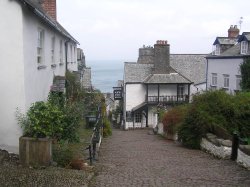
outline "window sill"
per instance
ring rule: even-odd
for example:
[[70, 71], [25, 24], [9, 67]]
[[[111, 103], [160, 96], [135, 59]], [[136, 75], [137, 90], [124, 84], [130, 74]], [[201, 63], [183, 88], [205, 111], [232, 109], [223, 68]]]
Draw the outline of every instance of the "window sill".
[[55, 64], [51, 64], [51, 68], [56, 68], [57, 65]]
[[210, 85], [210, 87], [217, 87], [217, 85]]
[[229, 90], [229, 87], [222, 87], [223, 90]]
[[38, 65], [37, 69], [39, 70], [44, 69], [48, 68], [47, 67], [46, 65]]

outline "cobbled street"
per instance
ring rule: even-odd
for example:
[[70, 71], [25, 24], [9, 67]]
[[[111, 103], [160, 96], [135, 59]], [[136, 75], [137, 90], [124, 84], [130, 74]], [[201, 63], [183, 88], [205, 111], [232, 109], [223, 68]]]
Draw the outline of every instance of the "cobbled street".
[[220, 160], [204, 152], [197, 150], [193, 150], [187, 149], [172, 141], [166, 140], [157, 135], [148, 135], [149, 130], [145, 129], [143, 130], [128, 130], [130, 131], [113, 130], [113, 135], [103, 141], [99, 155], [99, 160], [96, 164], [98, 170], [97, 175], [93, 180], [89, 186], [104, 187], [130, 187], [177, 186], [250, 186], [250, 172], [230, 160]]

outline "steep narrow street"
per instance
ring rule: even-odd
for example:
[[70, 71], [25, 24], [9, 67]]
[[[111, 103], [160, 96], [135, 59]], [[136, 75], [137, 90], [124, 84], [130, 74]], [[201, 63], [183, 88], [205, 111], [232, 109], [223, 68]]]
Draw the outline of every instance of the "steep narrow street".
[[89, 185], [93, 187], [108, 187], [113, 186], [115, 187], [132, 186], [136, 187], [141, 186], [197, 186], [250, 186], [250, 171], [247, 170], [239, 166], [234, 162], [230, 160], [221, 160], [201, 151], [187, 149], [175, 142], [166, 140], [157, 135], [149, 135], [149, 130], [128, 130], [130, 131], [113, 130], [113, 135], [103, 141], [99, 156], [99, 160], [96, 164], [98, 170], [97, 175]]

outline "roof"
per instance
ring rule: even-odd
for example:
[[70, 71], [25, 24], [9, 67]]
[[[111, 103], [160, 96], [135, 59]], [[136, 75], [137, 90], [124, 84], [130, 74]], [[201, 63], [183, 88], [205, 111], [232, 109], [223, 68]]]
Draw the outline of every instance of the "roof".
[[223, 37], [216, 37], [216, 39], [214, 43], [212, 44], [214, 45], [218, 44], [225, 45], [233, 45], [237, 43], [238, 39], [239, 38], [235, 38]]
[[206, 81], [206, 58], [205, 60], [206, 54], [171, 54], [170, 57], [170, 64], [176, 71], [184, 76], [195, 84], [198, 84]]
[[148, 75], [150, 75], [154, 66], [153, 64], [139, 64], [134, 62], [134, 63], [129, 62], [125, 62], [124, 67], [124, 83], [135, 83], [142, 82], [146, 79]]
[[35, 15], [41, 19], [47, 24], [67, 38], [76, 43], [79, 44], [79, 43], [74, 37], [70, 35], [64, 27], [58, 22], [51, 18], [43, 9], [41, 5], [38, 0], [16, 0], [22, 3], [30, 9]]
[[245, 41], [250, 41], [250, 32], [243, 32], [241, 36], [239, 37], [238, 42]]
[[[174, 75], [176, 74], [170, 74], [172, 75], [168, 77], [166, 76], [157, 76], [157, 73], [155, 77], [150, 76], [152, 75], [154, 65], [152, 64], [142, 64], [125, 62], [124, 69], [124, 82], [127, 83], [138, 83], [145, 82], [147, 78], [147, 83], [156, 81], [159, 83], [167, 82], [171, 83], [174, 79], [179, 82], [185, 81], [189, 83], [194, 81], [195, 85], [206, 81], [206, 58], [205, 60], [206, 55], [204, 54], [171, 54], [170, 57], [170, 64], [173, 69], [177, 72], [179, 76]], [[182, 79], [179, 77], [180, 75]]]
[[171, 73], [169, 74], [152, 74], [147, 77], [144, 82], [144, 83], [149, 84], [159, 83], [157, 84], [165, 83], [170, 83], [168, 84], [175, 83], [191, 83], [191, 81], [187, 79], [178, 73]]

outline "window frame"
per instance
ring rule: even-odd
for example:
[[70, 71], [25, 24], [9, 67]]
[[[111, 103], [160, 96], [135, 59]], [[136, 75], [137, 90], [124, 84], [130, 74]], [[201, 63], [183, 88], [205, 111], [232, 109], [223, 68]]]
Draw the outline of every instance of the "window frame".
[[213, 87], [217, 87], [218, 81], [218, 74], [216, 73], [211, 73], [211, 86]]
[[242, 76], [240, 75], [236, 75], [236, 90], [241, 90], [241, 86]]
[[135, 115], [135, 123], [141, 123], [142, 121], [142, 114], [138, 112], [136, 112]]
[[228, 74], [223, 74], [223, 81], [224, 79], [223, 84], [223, 88], [228, 89], [230, 85], [230, 75]]
[[52, 36], [51, 39], [51, 63], [52, 65], [55, 64], [55, 44], [56, 40], [55, 36]]
[[241, 44], [241, 54], [247, 54], [248, 50], [248, 42], [246, 41], [242, 41]]
[[59, 46], [60, 44], [59, 49], [59, 56], [60, 54], [59, 59], [59, 63], [63, 63], [63, 40], [60, 40], [60, 42]]
[[38, 28], [37, 33], [38, 34], [37, 37], [38, 37], [37, 40], [37, 64], [39, 65], [43, 65], [44, 63], [44, 47], [45, 37], [45, 33], [44, 29], [40, 28]]
[[213, 51], [215, 51], [215, 55], [220, 55], [220, 44], [216, 44], [215, 46], [215, 50]]

